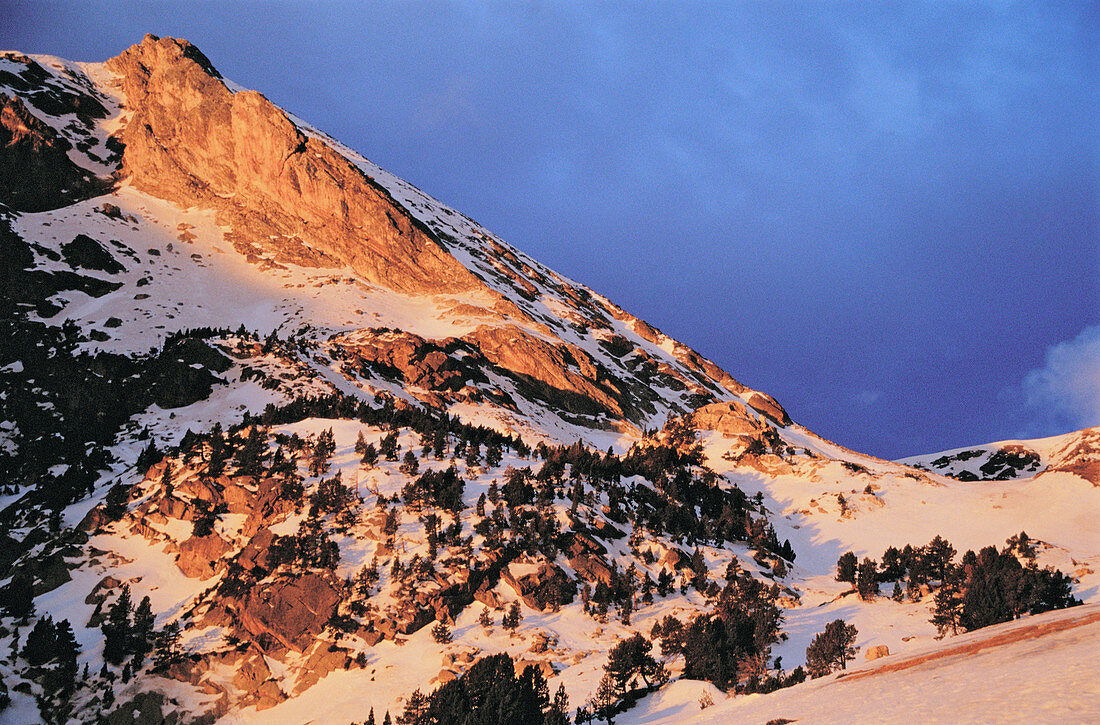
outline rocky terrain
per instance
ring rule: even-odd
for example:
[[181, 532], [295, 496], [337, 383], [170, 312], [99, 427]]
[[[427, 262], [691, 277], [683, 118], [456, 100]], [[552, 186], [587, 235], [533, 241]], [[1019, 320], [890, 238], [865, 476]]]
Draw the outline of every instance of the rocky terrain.
[[[659, 722], [660, 702], [704, 679], [720, 698], [803, 686], [808, 644], [834, 619], [853, 623], [865, 654], [893, 658], [931, 645], [948, 630], [929, 621], [952, 593], [952, 556], [960, 554], [959, 603], [975, 588], [977, 565], [961, 553], [991, 546], [1048, 590], [1014, 601], [1009, 618], [1100, 598], [1099, 438], [1096, 428], [1042, 441], [1012, 441], [889, 463], [844, 449], [797, 425], [777, 402], [583, 286], [566, 279], [291, 114], [222, 77], [208, 58], [187, 41], [150, 36], [103, 64], [7, 53], [0, 56], [0, 246], [5, 259], [0, 340], [0, 721], [360, 722], [443, 707], [443, 700], [506, 654], [516, 686], [547, 690], [535, 706], [546, 723], [620, 710]], [[609, 690], [608, 677], [624, 641], [661, 656]], [[837, 580], [838, 559], [848, 552], [865, 562], [851, 580]], [[954, 545], [937, 573], [931, 565], [943, 536]]]

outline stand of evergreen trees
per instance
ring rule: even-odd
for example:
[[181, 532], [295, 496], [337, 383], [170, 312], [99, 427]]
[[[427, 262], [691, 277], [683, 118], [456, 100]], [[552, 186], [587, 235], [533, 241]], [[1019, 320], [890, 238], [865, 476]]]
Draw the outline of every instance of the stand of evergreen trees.
[[[880, 563], [868, 557], [859, 562], [853, 552], [847, 552], [837, 561], [836, 580], [851, 583], [863, 599], [870, 600], [877, 596], [880, 583], [894, 582], [893, 599], [900, 601], [906, 599], [920, 600], [922, 587], [935, 591], [932, 621], [941, 633], [973, 630], [993, 624], [1010, 621], [1026, 614], [1034, 614], [1081, 604], [1072, 594], [1072, 578], [1050, 566], [1041, 569], [1036, 565], [1034, 544], [1025, 532], [1009, 537], [1001, 551], [994, 546], [983, 547], [979, 552], [967, 551], [957, 564], [955, 547], [938, 535], [927, 545], [915, 548], [908, 544], [900, 550], [892, 546], [885, 551]], [[907, 595], [902, 592], [901, 581], [906, 583]]]

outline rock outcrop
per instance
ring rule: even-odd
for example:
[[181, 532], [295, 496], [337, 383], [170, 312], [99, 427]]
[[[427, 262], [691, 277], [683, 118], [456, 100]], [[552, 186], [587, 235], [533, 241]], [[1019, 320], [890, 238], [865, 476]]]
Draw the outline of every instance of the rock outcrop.
[[528, 607], [541, 611], [548, 611], [557, 606], [571, 602], [574, 597], [575, 585], [561, 568], [549, 562], [542, 562], [534, 565], [514, 562], [501, 571], [501, 580], [511, 586]]
[[248, 592], [236, 613], [241, 627], [266, 648], [279, 646], [302, 653], [316, 640], [341, 600], [341, 592], [334, 583], [322, 575], [310, 572], [295, 577], [280, 579], [269, 585]]
[[315, 266], [350, 266], [366, 280], [404, 293], [463, 293], [484, 285], [446, 251], [436, 237], [359, 168], [315, 134], [302, 129], [257, 91], [231, 91], [206, 57], [188, 41], [150, 36], [109, 61], [107, 66], [119, 76], [130, 117], [124, 129], [124, 172], [138, 189], [183, 205], [215, 209], [220, 220], [232, 228], [232, 239], [239, 248], [274, 254], [276, 260]]
[[690, 421], [695, 428], [702, 430], [711, 430], [719, 433], [728, 438], [733, 438], [743, 436], [753, 436], [759, 433], [761, 426], [740, 402], [730, 401], [709, 404], [698, 409], [691, 414]]
[[864, 655], [866, 660], [873, 660], [888, 656], [890, 653], [887, 645], [875, 645], [867, 648]]
[[224, 567], [223, 556], [231, 550], [231, 546], [216, 534], [200, 537], [193, 536], [179, 544], [179, 551], [176, 562], [181, 571], [188, 577], [204, 580], [211, 577]]

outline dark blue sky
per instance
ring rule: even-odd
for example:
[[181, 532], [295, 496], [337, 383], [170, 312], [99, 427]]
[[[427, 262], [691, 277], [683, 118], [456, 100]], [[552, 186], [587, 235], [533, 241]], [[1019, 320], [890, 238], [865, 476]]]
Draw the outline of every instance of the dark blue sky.
[[1012, 437], [1048, 435], [1100, 423], [1100, 108], [1097, 16], [1083, 3], [691, 3], [270, 3], [132, 4], [0, 2], [0, 47], [101, 61], [150, 33], [188, 37], [229, 77], [264, 94], [558, 270], [575, 278], [718, 362], [746, 384], [777, 396], [797, 421], [842, 444], [883, 457], [896, 457]]

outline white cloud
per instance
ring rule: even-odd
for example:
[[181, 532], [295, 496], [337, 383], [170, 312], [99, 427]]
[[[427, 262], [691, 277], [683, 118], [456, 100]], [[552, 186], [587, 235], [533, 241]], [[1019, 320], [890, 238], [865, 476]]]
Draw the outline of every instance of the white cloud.
[[870, 406], [877, 402], [881, 398], [882, 394], [881, 391], [863, 390], [855, 394], [855, 400], [865, 406]]
[[1085, 328], [1076, 338], [1053, 346], [1047, 350], [1044, 365], [1028, 374], [1023, 382], [1027, 406], [1047, 425], [1059, 425], [1074, 429], [1100, 425], [1100, 325]]

